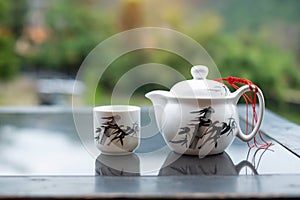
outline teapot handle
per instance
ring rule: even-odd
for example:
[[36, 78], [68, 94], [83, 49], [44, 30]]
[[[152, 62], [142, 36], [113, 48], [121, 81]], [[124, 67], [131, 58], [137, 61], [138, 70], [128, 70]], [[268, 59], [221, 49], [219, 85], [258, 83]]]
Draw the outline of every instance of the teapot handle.
[[[257, 94], [256, 92], [259, 102], [259, 109], [258, 118], [256, 124], [251, 133], [246, 135], [241, 129], [239, 125], [238, 128], [239, 130], [237, 136], [242, 140], [245, 142], [247, 142], [251, 140], [256, 134], [258, 132], [261, 125], [264, 113], [265, 107], [265, 103], [263, 94], [261, 90], [257, 87], [256, 86], [257, 90]], [[234, 94], [235, 102], [236, 103], [237, 103], [241, 96], [245, 93], [251, 91], [250, 87], [247, 85], [245, 85], [243, 86], [233, 93]], [[251, 87], [255, 87], [253, 84]], [[245, 125], [248, 126], [248, 124]]]

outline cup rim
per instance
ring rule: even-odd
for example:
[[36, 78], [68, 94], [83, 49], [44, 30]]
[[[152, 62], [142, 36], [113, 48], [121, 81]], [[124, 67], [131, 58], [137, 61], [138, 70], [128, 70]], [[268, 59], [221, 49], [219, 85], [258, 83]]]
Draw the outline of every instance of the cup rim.
[[93, 108], [93, 111], [104, 112], [125, 112], [136, 111], [140, 111], [141, 108], [139, 106], [127, 105], [103, 105], [101, 106], [97, 106]]

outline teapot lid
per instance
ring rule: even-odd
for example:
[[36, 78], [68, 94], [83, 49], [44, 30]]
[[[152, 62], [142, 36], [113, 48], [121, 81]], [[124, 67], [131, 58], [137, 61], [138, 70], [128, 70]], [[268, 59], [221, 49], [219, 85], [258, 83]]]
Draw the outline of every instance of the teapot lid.
[[207, 67], [202, 65], [196, 65], [198, 66], [193, 66], [191, 69], [191, 73], [194, 79], [182, 81], [177, 83], [171, 88], [171, 92], [177, 97], [190, 98], [218, 98], [228, 96], [230, 93], [229, 89], [223, 84], [217, 81], [206, 79], [207, 76], [209, 71]]

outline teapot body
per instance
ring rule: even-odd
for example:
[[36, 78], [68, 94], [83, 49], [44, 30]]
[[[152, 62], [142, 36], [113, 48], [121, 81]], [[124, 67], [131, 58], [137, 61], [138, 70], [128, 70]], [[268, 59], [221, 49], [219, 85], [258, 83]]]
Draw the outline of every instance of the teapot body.
[[235, 103], [231, 98], [209, 99], [192, 99], [185, 98], [176, 100], [179, 102], [169, 102], [165, 105], [163, 113], [160, 120], [160, 129], [166, 142], [171, 150], [181, 154], [185, 154], [202, 156], [216, 154], [223, 152], [232, 142], [239, 131], [238, 127], [239, 121], [237, 107]]
[[[257, 86], [248, 81], [244, 86], [240, 87], [235, 91], [231, 93], [229, 89], [223, 84], [217, 81], [205, 79], [208, 73], [208, 68], [204, 66], [195, 66], [190, 70], [194, 80], [181, 81], [177, 83], [168, 91], [157, 90], [149, 92], [145, 96], [151, 100], [154, 106], [155, 113], [157, 124], [168, 146], [174, 151], [181, 154], [197, 155], [201, 157], [208, 155], [217, 154], [223, 152], [232, 142], [236, 136], [246, 143], [254, 138], [259, 131], [262, 122], [265, 105], [263, 93]], [[255, 97], [253, 104], [255, 119], [255, 123], [252, 124], [252, 129], [250, 133], [243, 133], [239, 125], [239, 119], [237, 107], [237, 103], [243, 95], [244, 99], [247, 92], [252, 92]], [[256, 112], [256, 96], [259, 104], [259, 110], [258, 115]], [[230, 80], [236, 80], [231, 77]]]

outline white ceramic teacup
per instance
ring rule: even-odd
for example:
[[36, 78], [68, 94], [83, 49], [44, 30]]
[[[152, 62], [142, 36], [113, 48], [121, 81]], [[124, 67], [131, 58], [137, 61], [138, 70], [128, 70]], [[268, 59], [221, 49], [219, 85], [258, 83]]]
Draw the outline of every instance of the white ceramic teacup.
[[94, 107], [93, 111], [94, 127], [94, 140], [97, 147], [103, 154], [112, 155], [125, 155], [131, 153], [138, 147], [140, 138], [140, 107], [136, 106], [126, 105], [109, 105], [103, 106]]

